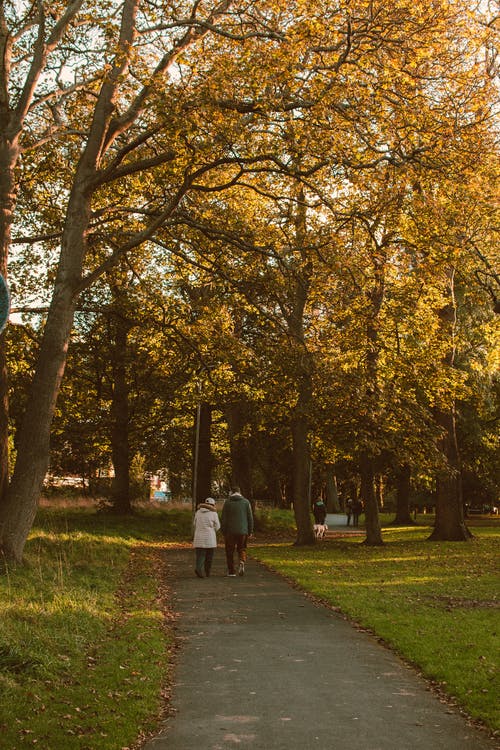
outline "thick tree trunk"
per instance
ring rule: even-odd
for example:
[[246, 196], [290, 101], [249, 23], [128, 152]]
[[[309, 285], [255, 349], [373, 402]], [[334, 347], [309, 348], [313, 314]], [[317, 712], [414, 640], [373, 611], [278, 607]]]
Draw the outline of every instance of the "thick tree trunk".
[[[21, 560], [26, 540], [36, 514], [40, 492], [49, 463], [50, 429], [66, 361], [67, 352], [87, 246], [87, 234], [90, 221], [92, 193], [97, 187], [95, 179], [105, 150], [109, 124], [114, 114], [117, 90], [127, 70], [131, 47], [135, 37], [135, 22], [138, 0], [126, 0], [121, 18], [120, 39], [121, 54], [117, 54], [98, 96], [88, 137], [75, 173], [65, 218], [57, 276], [40, 349], [38, 360], [24, 417], [17, 436], [17, 460], [5, 501], [0, 508], [0, 552], [9, 559]], [[9, 113], [7, 102], [2, 100], [0, 110], [0, 133], [3, 135]], [[44, 55], [40, 55], [40, 65], [31, 83], [44, 69]], [[79, 10], [76, 3], [67, 21]], [[58, 33], [63, 34], [66, 26], [60, 25]], [[23, 123], [18, 122], [16, 133], [20, 132]], [[59, 40], [54, 36], [54, 45]]]
[[[384, 296], [385, 278], [384, 252], [377, 246], [377, 253], [373, 254], [374, 279], [369, 290], [369, 298], [371, 302], [371, 311], [366, 324], [366, 337], [367, 341], [366, 360], [365, 408], [367, 412], [365, 429], [368, 435], [374, 436], [378, 433], [377, 416], [380, 410], [380, 398], [378, 380], [379, 348], [379, 340], [378, 333], [380, 312]], [[360, 457], [361, 497], [364, 504], [366, 533], [365, 543], [369, 545], [383, 545], [379, 514], [379, 501], [375, 489], [374, 459], [368, 452], [368, 448], [364, 447]]]
[[384, 506], [384, 487], [383, 478], [380, 474], [376, 474], [374, 480], [376, 497], [379, 510], [382, 510]]
[[[125, 0], [121, 11], [119, 38], [116, 45], [112, 44], [108, 71], [98, 94], [87, 138], [75, 173], [64, 224], [58, 271], [35, 374], [22, 425], [18, 432], [16, 466], [6, 497], [0, 508], [0, 552], [8, 558], [20, 560], [28, 534], [34, 519], [40, 492], [48, 466], [50, 428], [64, 370], [76, 302], [82, 283], [82, 275], [90, 219], [92, 195], [99, 186], [98, 177], [106, 150], [142, 115], [142, 105], [130, 108], [129, 115], [119, 124], [116, 118], [116, 104], [120, 98], [120, 87], [125, 83], [136, 37], [136, 18], [140, 0]], [[7, 130], [11, 129], [10, 149], [21, 131], [28, 106], [18, 112], [9, 109], [7, 87], [0, 87], [0, 148], [5, 148]], [[172, 54], [165, 54], [155, 74], [164, 77], [176, 56], [208, 32], [208, 28], [197, 33], [188, 33], [172, 47]], [[38, 66], [31, 67], [25, 91], [29, 98], [33, 96], [36, 83], [43, 72], [50, 46], [38, 47]], [[0, 30], [0, 74], [8, 82], [11, 40], [3, 23]], [[65, 23], [57, 23], [51, 35], [51, 45], [55, 48], [75, 14], [80, 11], [80, 3], [74, 3], [67, 10]], [[0, 252], [6, 254], [8, 247], [3, 238]], [[12, 112], [18, 119], [13, 125], [9, 125]], [[139, 243], [145, 234], [139, 233], [133, 243]], [[225, 4], [212, 17], [225, 12]], [[13, 169], [17, 160], [12, 158], [8, 165]], [[0, 180], [6, 172], [0, 168]], [[134, 147], [143, 141], [138, 137]], [[130, 145], [137, 136], [135, 130]], [[86, 283], [93, 281], [91, 274]], [[9, 196], [0, 195], [2, 200]]]
[[380, 522], [378, 504], [375, 491], [373, 461], [367, 454], [361, 455], [360, 464], [361, 490], [360, 495], [364, 504], [366, 535], [365, 544], [374, 546], [383, 544]]
[[1, 551], [7, 559], [21, 561], [26, 540], [35, 518], [40, 494], [49, 463], [50, 437], [50, 428], [65, 366], [68, 343], [74, 315], [74, 301], [69, 285], [58, 285], [49, 311], [32, 386], [23, 421], [17, 436], [17, 458], [15, 468], [5, 501], [0, 510]]
[[311, 258], [307, 250], [307, 211], [304, 190], [301, 185], [297, 185], [296, 204], [294, 220], [294, 260], [289, 293], [291, 305], [287, 321], [292, 346], [290, 361], [294, 363], [297, 392], [297, 400], [291, 415], [292, 454], [293, 466], [292, 475], [293, 505], [297, 529], [296, 545], [307, 545], [316, 543], [311, 523], [310, 473], [309, 418], [312, 396], [312, 360], [307, 348], [304, 332], [304, 316], [313, 270]]
[[310, 460], [308, 438], [308, 427], [307, 420], [304, 416], [296, 415], [292, 422], [291, 428], [292, 432], [293, 456], [293, 506], [297, 529], [296, 545], [307, 545], [315, 543], [311, 520], [310, 506], [308, 494], [309, 484], [309, 464]]
[[129, 398], [127, 374], [127, 351], [129, 324], [126, 319], [118, 315], [114, 321], [113, 369], [113, 388], [111, 410], [111, 445], [114, 476], [112, 483], [112, 498], [113, 510], [119, 513], [130, 513], [132, 509], [130, 498], [130, 466], [129, 443]]
[[83, 260], [86, 248], [86, 233], [90, 216], [90, 199], [84, 188], [84, 178], [75, 182], [68, 206], [57, 275], [29, 397], [22, 422], [16, 437], [17, 456], [15, 468], [5, 500], [0, 510], [0, 550], [8, 559], [21, 560], [26, 540], [35, 517], [41, 490], [49, 464], [50, 442], [50, 429], [65, 367], [77, 298], [76, 290], [81, 280]]
[[331, 464], [326, 464], [326, 505], [328, 513], [340, 513], [340, 507], [338, 495], [337, 482], [335, 472], [335, 466]]
[[[39, 358], [39, 370], [35, 376], [22, 426], [17, 437], [17, 459], [11, 485], [7, 488], [8, 466], [8, 431], [7, 373], [4, 340], [0, 341], [0, 552], [9, 559], [20, 560], [26, 539], [35, 515], [38, 497], [48, 465], [49, 431], [66, 356], [67, 343], [74, 313], [71, 284], [65, 288], [61, 284], [55, 288], [50, 312]], [[3, 4], [0, 12], [0, 272], [5, 276], [11, 240], [11, 229], [17, 189], [15, 173], [20, 153], [19, 143], [37, 84], [45, 69], [47, 57], [60, 41], [80, 8], [80, 3], [72, 3], [44, 41], [45, 31], [42, 27], [44, 13], [39, 16], [40, 25], [33, 58], [27, 60], [26, 79], [20, 78], [16, 83], [22, 93], [11, 103], [9, 99], [13, 40], [5, 20]], [[80, 213], [86, 213], [87, 200], [79, 194], [76, 204], [81, 204]], [[76, 243], [76, 255], [78, 255], [85, 235], [81, 234]]]
[[251, 463], [251, 457], [248, 436], [245, 431], [248, 425], [248, 405], [245, 401], [241, 401], [226, 405], [225, 414], [228, 428], [231, 462], [231, 483], [236, 486], [240, 487], [242, 494], [250, 500], [253, 500], [253, 493]]
[[212, 408], [210, 404], [203, 402], [197, 408], [195, 429], [194, 452], [193, 479], [193, 496], [195, 507], [211, 495], [212, 458], [211, 449], [211, 440]]
[[442, 440], [442, 450], [448, 462], [449, 469], [441, 472], [437, 478], [435, 499], [436, 503], [435, 523], [433, 531], [429, 539], [433, 541], [466, 541], [473, 536], [465, 524], [463, 505], [462, 485], [455, 425], [455, 418], [452, 412], [447, 413], [437, 412], [436, 418], [444, 433]]
[[213, 459], [211, 449], [212, 411], [212, 406], [204, 401], [201, 406], [201, 414], [199, 444], [199, 468], [198, 477], [199, 499], [205, 499], [212, 494], [212, 475]]
[[[447, 409], [435, 408], [435, 418], [442, 435], [440, 448], [446, 463], [445, 469], [440, 472], [436, 481], [436, 508], [434, 529], [429, 539], [433, 541], [465, 541], [471, 538], [472, 534], [465, 525], [463, 503], [460, 459], [456, 432], [455, 415], [455, 408], [454, 404]], [[454, 290], [454, 269], [450, 268], [448, 272], [450, 303], [439, 310], [440, 327], [443, 336], [449, 343], [449, 349], [444, 359], [444, 365], [450, 368], [454, 368], [455, 352], [454, 344], [455, 338], [456, 317], [457, 313]]]
[[400, 467], [397, 474], [396, 497], [396, 516], [391, 525], [398, 525], [405, 526], [415, 524], [411, 516], [410, 505], [411, 475], [411, 469], [408, 463], [403, 466]]
[[[16, 437], [17, 459], [11, 486], [8, 488], [8, 378], [4, 335], [0, 340], [0, 553], [9, 559], [20, 561], [27, 536], [34, 520], [39, 494], [48, 466], [50, 425], [55, 405], [54, 391], [58, 390], [64, 366], [67, 341], [73, 318], [71, 289], [67, 288], [54, 293], [51, 322], [47, 321], [48, 333], [44, 337], [39, 357], [39, 367], [35, 376], [22, 427]], [[32, 60], [28, 79], [24, 83], [24, 92], [29, 96], [24, 107], [11, 107], [9, 100], [9, 82], [11, 71], [12, 38], [9, 33], [2, 8], [0, 30], [0, 272], [6, 278], [8, 254], [10, 249], [12, 223], [17, 194], [15, 173], [20, 153], [19, 142], [23, 129], [25, 117], [38, 80], [45, 66], [47, 49], [38, 47], [37, 61]], [[54, 46], [79, 8], [75, 7], [67, 16], [66, 23], [59, 25], [58, 33], [52, 39]], [[65, 340], [62, 358], [60, 354], [61, 336], [57, 335], [57, 328]], [[57, 341], [49, 340], [53, 333]]]

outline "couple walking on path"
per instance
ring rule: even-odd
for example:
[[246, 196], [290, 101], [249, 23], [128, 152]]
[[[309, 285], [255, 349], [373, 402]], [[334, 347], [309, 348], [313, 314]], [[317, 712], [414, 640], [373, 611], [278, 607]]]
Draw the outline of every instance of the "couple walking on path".
[[195, 573], [199, 578], [210, 576], [215, 550], [217, 546], [217, 531], [221, 528], [225, 541], [225, 552], [227, 567], [227, 575], [232, 577], [236, 576], [234, 558], [236, 550], [238, 559], [238, 574], [243, 576], [245, 571], [246, 553], [248, 538], [252, 535], [254, 522], [252, 510], [250, 502], [241, 495], [239, 487], [233, 487], [229, 496], [223, 506], [220, 521], [217, 513], [215, 500], [211, 496], [198, 506], [193, 522], [194, 535], [193, 542], [196, 556]]

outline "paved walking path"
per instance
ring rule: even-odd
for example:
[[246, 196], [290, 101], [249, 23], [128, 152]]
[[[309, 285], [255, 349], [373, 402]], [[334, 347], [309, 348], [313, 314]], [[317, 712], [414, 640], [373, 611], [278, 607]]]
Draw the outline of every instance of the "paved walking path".
[[425, 682], [367, 633], [359, 631], [334, 612], [318, 604], [255, 561], [249, 560], [244, 577], [229, 578], [224, 575], [224, 552], [217, 549], [212, 578], [200, 580], [194, 576], [194, 551], [183, 549], [167, 551], [175, 609], [179, 614], [177, 628], [180, 645], [175, 664], [171, 714], [160, 735], [146, 744], [144, 750], [356, 750], [492, 750], [497, 745], [429, 691]]
[[347, 523], [347, 515], [342, 513], [336, 514], [327, 514], [326, 518], [326, 522], [328, 529], [326, 537], [349, 535], [360, 535], [365, 536], [364, 522], [360, 521], [359, 527], [354, 527], [352, 523], [352, 518], [349, 526]]

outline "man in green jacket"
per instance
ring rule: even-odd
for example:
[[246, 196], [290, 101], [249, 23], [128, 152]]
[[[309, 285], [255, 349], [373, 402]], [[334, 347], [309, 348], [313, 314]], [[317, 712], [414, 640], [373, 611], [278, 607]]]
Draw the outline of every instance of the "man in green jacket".
[[240, 576], [244, 575], [246, 558], [246, 550], [248, 538], [253, 532], [253, 515], [250, 502], [242, 496], [239, 487], [233, 487], [229, 496], [222, 509], [221, 518], [221, 529], [225, 539], [225, 548], [228, 576], [235, 576], [234, 551], [237, 550], [239, 563], [238, 572]]

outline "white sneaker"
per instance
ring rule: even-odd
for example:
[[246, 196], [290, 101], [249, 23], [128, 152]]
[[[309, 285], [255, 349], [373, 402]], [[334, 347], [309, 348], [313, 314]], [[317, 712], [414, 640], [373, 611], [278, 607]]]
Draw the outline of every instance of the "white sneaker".
[[240, 562], [239, 565], [238, 575], [242, 576], [244, 575], [245, 567], [244, 562]]
[[227, 576], [230, 577], [236, 577], [236, 573], [230, 573], [228, 572]]

